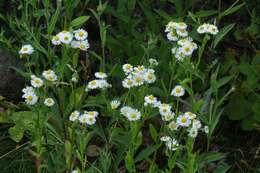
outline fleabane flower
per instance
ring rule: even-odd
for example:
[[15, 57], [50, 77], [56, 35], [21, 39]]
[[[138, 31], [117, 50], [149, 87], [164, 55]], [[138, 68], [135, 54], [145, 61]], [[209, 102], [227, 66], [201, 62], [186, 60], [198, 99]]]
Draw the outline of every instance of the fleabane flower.
[[107, 78], [107, 74], [103, 72], [97, 72], [94, 74], [96, 78], [103, 79]]
[[163, 142], [165, 142], [166, 147], [170, 150], [174, 151], [177, 150], [179, 145], [176, 139], [172, 138], [169, 136], [164, 136], [159, 139]]
[[177, 25], [177, 23], [172, 21], [170, 21], [166, 26], [165, 32], [170, 32], [175, 29], [176, 29]]
[[80, 115], [80, 112], [76, 110], [72, 112], [69, 117], [69, 120], [73, 122], [77, 120]]
[[59, 36], [62, 43], [65, 44], [70, 44], [73, 39], [73, 34], [71, 32], [65, 31], [63, 31], [59, 33], [58, 36]]
[[160, 105], [159, 108], [159, 113], [163, 116], [167, 115], [172, 114], [171, 107], [169, 104], [166, 104], [164, 103]]
[[118, 100], [112, 100], [110, 103], [111, 109], [117, 109], [120, 105], [122, 103]]
[[44, 104], [49, 107], [52, 107], [55, 103], [55, 101], [51, 98], [47, 98], [44, 100]]
[[23, 45], [19, 52], [20, 55], [31, 55], [34, 51], [34, 47], [33, 49], [32, 45], [28, 44], [24, 45]]
[[88, 113], [83, 113], [85, 114], [80, 115], [78, 119], [79, 119], [80, 123], [90, 125], [92, 125], [96, 123], [96, 116], [92, 115]]
[[81, 41], [85, 40], [88, 36], [87, 30], [86, 32], [84, 29], [79, 29], [77, 30], [76, 30], [73, 32], [75, 37], [77, 40]]
[[54, 36], [53, 36], [51, 41], [53, 45], [60, 45], [61, 44], [61, 40], [59, 35], [58, 34]]
[[196, 138], [198, 134], [198, 129], [194, 128], [191, 128], [189, 129], [188, 130], [189, 133], [188, 134], [189, 137]]
[[187, 127], [191, 124], [191, 121], [187, 115], [180, 115], [179, 117], [178, 115], [177, 122], [178, 126]]
[[166, 36], [169, 41], [177, 41], [178, 40], [178, 36], [176, 32], [174, 31], [172, 31], [168, 33], [167, 34]]
[[189, 43], [186, 44], [181, 47], [181, 52], [186, 56], [191, 56], [193, 52], [193, 50], [194, 50], [192, 45]]
[[43, 71], [42, 75], [45, 79], [53, 82], [57, 81], [57, 76], [54, 71], [49, 69], [50, 70], [47, 70]]
[[88, 50], [90, 46], [88, 40], [83, 40], [85, 41], [80, 41], [78, 47], [79, 49], [83, 51], [87, 51]]
[[25, 98], [25, 103], [29, 105], [33, 105], [37, 103], [38, 99], [38, 97], [35, 93], [31, 92], [32, 93], [27, 93], [23, 95], [23, 98]]
[[35, 88], [39, 88], [43, 86], [44, 83], [42, 79], [35, 76], [36, 75], [31, 75], [31, 81], [30, 81], [32, 86]]
[[177, 29], [176, 32], [178, 36], [183, 37], [187, 37], [188, 35], [188, 31], [187, 33], [186, 29]]
[[210, 24], [205, 23], [201, 25], [197, 28], [197, 32], [200, 34], [208, 33], [214, 35], [216, 35], [219, 31], [217, 27], [217, 26]]
[[209, 132], [209, 127], [208, 126], [204, 126], [203, 130], [207, 135]]
[[196, 114], [195, 114], [191, 112], [185, 112], [184, 116], [185, 115], [187, 115], [189, 118], [190, 119], [192, 120], [196, 118]]
[[139, 75], [134, 75], [133, 79], [132, 79], [133, 81], [133, 85], [136, 86], [140, 86], [144, 84], [144, 80], [143, 76]]
[[131, 73], [133, 70], [133, 66], [130, 64], [124, 64], [122, 67], [124, 72], [127, 74]]
[[199, 120], [195, 119], [192, 121], [192, 128], [196, 129], [200, 129], [202, 126], [201, 122]]
[[175, 96], [176, 97], [180, 97], [184, 95], [185, 94], [185, 90], [182, 86], [178, 85], [174, 87], [171, 93], [171, 95]]
[[154, 73], [154, 70], [147, 70], [147, 73], [146, 71], [144, 75], [144, 79], [147, 83], [151, 84], [149, 83], [154, 83], [156, 81], [156, 77]]
[[34, 88], [30, 86], [26, 86], [26, 87], [22, 89], [22, 91], [24, 94], [33, 93], [34, 93]]
[[121, 114], [122, 114], [130, 121], [136, 121], [140, 119], [141, 118], [141, 114], [138, 110], [128, 106], [125, 106], [120, 109]]
[[147, 106], [149, 104], [153, 106], [154, 108], [157, 102], [157, 98], [152, 95], [148, 95], [144, 97], [145, 102], [144, 105]]
[[171, 140], [171, 137], [169, 136], [163, 136], [159, 139], [164, 142]]
[[174, 121], [173, 121], [169, 123], [168, 126], [170, 130], [175, 131], [173, 130], [178, 130], [178, 124]]
[[176, 25], [176, 29], [179, 30], [186, 30], [187, 28], [187, 24], [183, 22], [178, 22]]
[[151, 67], [158, 66], [158, 61], [155, 59], [153, 58], [151, 58], [147, 61], [149, 61], [149, 64]]
[[96, 79], [94, 80], [93, 80], [89, 82], [88, 83], [86, 89], [86, 90], [99, 89], [103, 89], [111, 87], [111, 84], [108, 83], [107, 80], [103, 79]]
[[134, 86], [134, 83], [132, 79], [127, 78], [123, 80], [122, 83], [123, 87], [126, 88], [130, 89], [130, 88]]
[[162, 116], [162, 120], [165, 121], [170, 121], [174, 118], [175, 114], [176, 113], [172, 112], [171, 113], [163, 115]]

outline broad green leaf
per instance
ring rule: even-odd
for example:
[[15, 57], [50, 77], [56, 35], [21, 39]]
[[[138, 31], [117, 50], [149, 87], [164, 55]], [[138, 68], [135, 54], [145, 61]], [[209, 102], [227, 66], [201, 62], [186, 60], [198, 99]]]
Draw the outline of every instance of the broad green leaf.
[[91, 16], [81, 16], [73, 20], [72, 21], [70, 25], [70, 27], [74, 28], [75, 27], [79, 27], [85, 23], [90, 17]]
[[155, 128], [152, 124], [149, 124], [149, 128], [150, 134], [152, 138], [154, 141], [155, 143], [157, 140], [158, 134], [156, 129]]
[[216, 10], [202, 10], [194, 14], [197, 18], [198, 16], [198, 18], [211, 16], [216, 14], [219, 12]]
[[153, 146], [149, 146], [144, 149], [136, 156], [135, 161], [136, 162], [143, 160], [147, 158], [158, 149], [160, 145], [151, 145]]
[[224, 37], [235, 25], [236, 24], [230, 24], [221, 29], [217, 35], [216, 36], [213, 42], [213, 49], [214, 47], [215, 49], [218, 44]]
[[8, 133], [9, 131], [10, 137], [11, 139], [18, 143], [19, 142], [20, 142], [22, 138], [24, 133], [24, 129], [20, 126], [18, 125], [16, 125], [14, 126], [10, 128], [9, 127]]

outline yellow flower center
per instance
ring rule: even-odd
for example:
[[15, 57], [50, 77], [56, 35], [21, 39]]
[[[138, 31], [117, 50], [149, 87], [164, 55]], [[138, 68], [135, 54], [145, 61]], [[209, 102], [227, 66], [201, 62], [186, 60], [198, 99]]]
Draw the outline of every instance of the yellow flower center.
[[33, 99], [33, 98], [30, 94], [27, 98], [27, 100], [32, 101]]
[[140, 77], [136, 77], [136, 82], [139, 83], [141, 82], [141, 78]]
[[176, 88], [176, 93], [181, 93], [181, 88]]
[[190, 50], [190, 48], [189, 47], [185, 47], [184, 51], [185, 50], [187, 52], [191, 51]]
[[69, 40], [69, 38], [70, 37], [66, 36], [65, 35], [64, 40], [68, 41], [66, 40]]
[[151, 80], [153, 79], [153, 75], [152, 74], [148, 74], [148, 79]]
[[133, 119], [134, 119], [138, 116], [134, 113], [133, 113], [129, 116]]
[[23, 51], [28, 51], [28, 48], [23, 48]]
[[54, 36], [53, 38], [55, 41], [59, 41], [59, 37], [58, 36]]
[[84, 36], [84, 32], [80, 31], [79, 33], [79, 37], [83, 37]]
[[182, 118], [181, 121], [182, 123], [186, 123], [187, 121], [187, 119], [186, 118]]
[[132, 85], [132, 81], [130, 80], [128, 80], [127, 83], [128, 85]]

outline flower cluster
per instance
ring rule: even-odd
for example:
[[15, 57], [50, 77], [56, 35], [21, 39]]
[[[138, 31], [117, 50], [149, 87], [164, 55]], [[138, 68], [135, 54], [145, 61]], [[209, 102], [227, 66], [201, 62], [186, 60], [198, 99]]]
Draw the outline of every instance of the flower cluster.
[[141, 114], [139, 110], [138, 112], [138, 110], [133, 108], [129, 106], [123, 106], [120, 110], [121, 114], [125, 116], [129, 121], [136, 121], [140, 119], [141, 118]]
[[175, 23], [177, 22], [170, 21], [166, 26], [165, 33], [166, 31], [168, 40], [177, 42], [177, 45], [172, 48], [172, 54], [174, 54], [177, 60], [182, 61], [183, 61], [185, 57], [189, 57], [192, 55], [193, 51], [197, 49], [198, 47], [196, 43], [194, 43], [192, 38], [190, 37], [188, 37], [187, 24], [183, 22]]
[[164, 136], [159, 139], [163, 142], [165, 142], [165, 146], [166, 145], [168, 149], [173, 151], [177, 150], [179, 145], [176, 139], [172, 138], [169, 136]]
[[214, 35], [215, 35], [219, 32], [217, 26], [210, 24], [205, 23], [201, 25], [197, 28], [197, 32], [200, 34], [208, 33]]
[[[142, 65], [140, 65], [136, 67], [134, 67], [130, 64], [124, 64], [122, 68], [123, 68], [124, 74], [125, 72], [126, 77], [122, 82], [123, 87], [128, 89], [132, 87], [139, 86], [143, 85], [145, 83], [149, 83], [147, 84], [153, 83], [156, 81], [156, 77], [154, 73], [155, 73], [154, 69], [150, 68], [146, 68]], [[154, 61], [153, 59], [152, 61]]]
[[89, 81], [85, 90], [86, 92], [90, 90], [97, 89], [105, 89], [113, 86], [107, 82], [107, 74], [102, 72], [97, 72], [93, 75], [95, 75], [96, 79]]
[[79, 121], [82, 124], [92, 125], [96, 123], [96, 119], [99, 114], [98, 112], [94, 111], [84, 111], [83, 114], [80, 114], [80, 112], [76, 110], [72, 112], [69, 117], [69, 120], [73, 122], [75, 121]]
[[71, 47], [74, 48], [79, 48], [80, 50], [87, 51], [87, 50], [89, 47], [89, 43], [87, 39], [88, 35], [87, 31], [86, 31], [82, 29], [79, 29], [72, 32], [67, 31], [63, 31], [59, 33], [54, 36], [53, 35], [52, 41], [51, 39], [53, 45], [67, 44], [68, 45], [69, 43]]

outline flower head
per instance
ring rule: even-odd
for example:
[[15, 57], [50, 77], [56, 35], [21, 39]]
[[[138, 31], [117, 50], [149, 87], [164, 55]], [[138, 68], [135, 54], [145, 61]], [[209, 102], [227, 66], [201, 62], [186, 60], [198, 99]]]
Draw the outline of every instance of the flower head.
[[180, 115], [179, 117], [178, 115], [177, 122], [178, 126], [187, 127], [191, 124], [191, 121], [187, 115]]
[[55, 103], [55, 101], [51, 98], [47, 98], [44, 100], [44, 104], [49, 107], [52, 107]]
[[75, 38], [80, 41], [85, 40], [88, 36], [87, 30], [86, 32], [84, 29], [77, 29], [79, 30], [75, 30], [74, 33]]
[[35, 76], [36, 75], [31, 75], [31, 84], [34, 88], [38, 88], [42, 87], [44, 83], [42, 79]]
[[80, 112], [76, 110], [72, 112], [69, 117], [69, 120], [72, 121], [72, 122], [77, 120], [80, 115]]
[[34, 47], [33, 49], [32, 45], [28, 44], [24, 45], [23, 45], [19, 52], [20, 55], [25, 55], [23, 54], [31, 55], [34, 51]]
[[110, 103], [111, 109], [117, 109], [120, 105], [120, 101], [118, 100], [112, 100]]
[[171, 95], [175, 96], [176, 97], [180, 97], [184, 95], [185, 93], [185, 91], [183, 87], [179, 85], [175, 86], [171, 93]]

